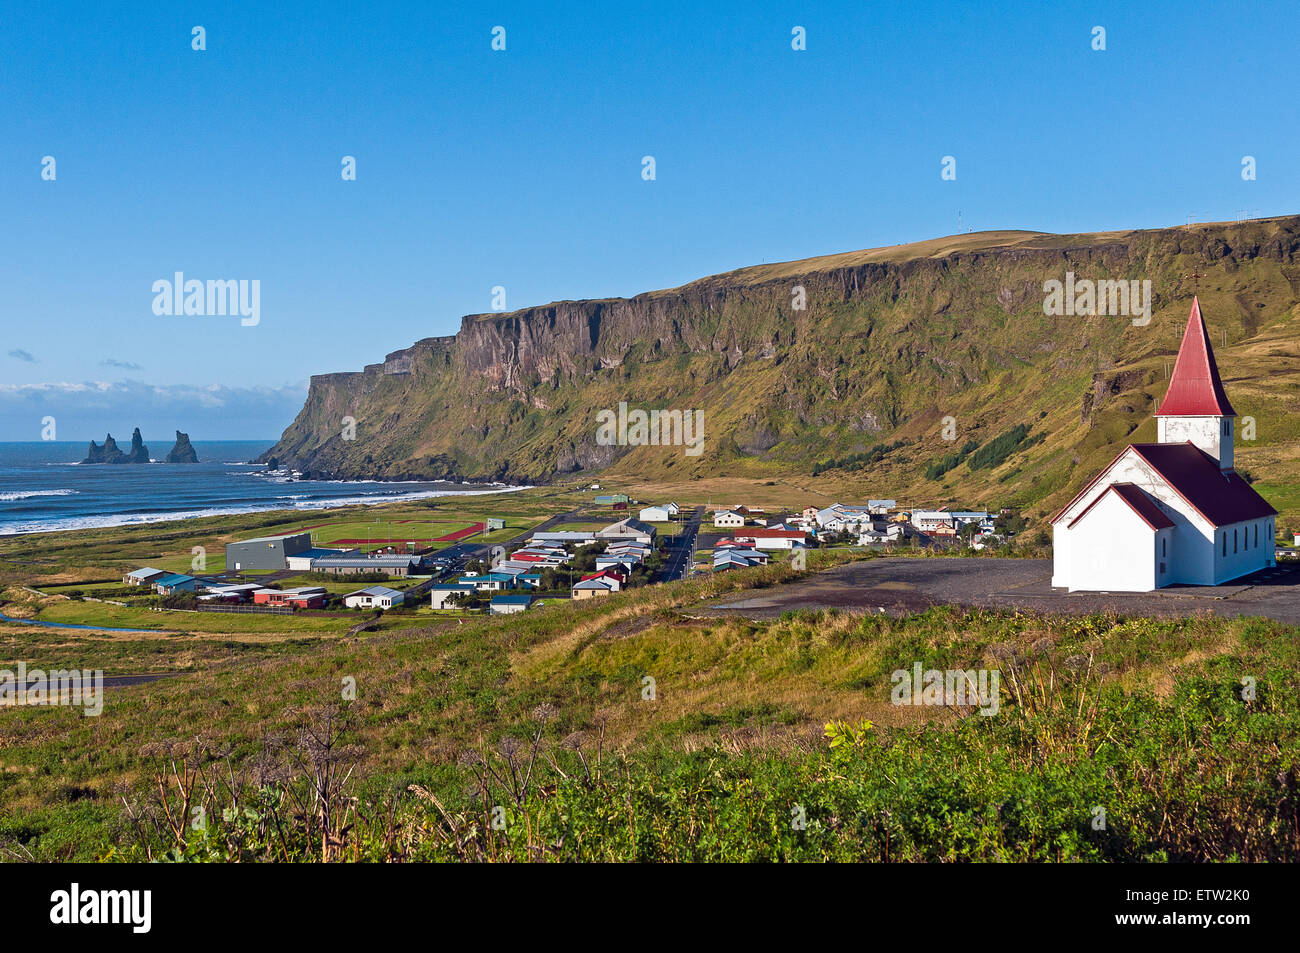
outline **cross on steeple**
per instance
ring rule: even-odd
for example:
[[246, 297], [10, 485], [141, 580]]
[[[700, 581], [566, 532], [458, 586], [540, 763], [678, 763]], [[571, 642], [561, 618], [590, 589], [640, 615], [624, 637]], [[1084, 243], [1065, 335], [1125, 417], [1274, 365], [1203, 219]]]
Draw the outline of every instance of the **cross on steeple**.
[[1199, 279], [1207, 276], [1200, 273], [1195, 267], [1191, 274], [1182, 276], [1185, 278], [1191, 278], [1194, 282], [1194, 293], [1199, 294]]

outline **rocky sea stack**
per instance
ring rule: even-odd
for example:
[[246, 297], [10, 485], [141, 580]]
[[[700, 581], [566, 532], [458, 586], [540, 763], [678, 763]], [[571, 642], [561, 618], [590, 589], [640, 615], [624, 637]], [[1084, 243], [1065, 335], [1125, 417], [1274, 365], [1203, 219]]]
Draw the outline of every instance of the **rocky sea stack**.
[[176, 430], [176, 442], [165, 458], [166, 463], [199, 463], [197, 453], [191, 444], [188, 434]]
[[148, 449], [143, 443], [139, 428], [134, 428], [130, 451], [126, 454], [120, 449], [111, 434], [107, 434], [104, 444], [100, 446], [91, 440], [87, 456], [81, 463], [86, 464], [119, 464], [148, 463], [150, 459]]

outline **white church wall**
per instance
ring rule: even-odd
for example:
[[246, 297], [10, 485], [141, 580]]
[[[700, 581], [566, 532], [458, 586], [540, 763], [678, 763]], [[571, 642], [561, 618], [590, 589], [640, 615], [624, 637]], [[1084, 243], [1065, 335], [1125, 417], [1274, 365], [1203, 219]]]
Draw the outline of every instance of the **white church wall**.
[[1070, 558], [1070, 567], [1064, 584], [1071, 590], [1148, 591], [1156, 588], [1157, 561], [1156, 534], [1118, 495], [1111, 494], [1097, 504], [1082, 521], [1070, 529], [1058, 523], [1068, 537], [1067, 548]]
[[1053, 573], [1050, 584], [1054, 587], [1068, 587], [1071, 577], [1072, 569], [1073, 541], [1068, 526], [1068, 521], [1064, 518], [1053, 524]]
[[[1189, 504], [1134, 451], [1130, 450], [1121, 456], [1082, 497], [1061, 516], [1053, 530], [1053, 565], [1052, 586], [1069, 586], [1075, 571], [1075, 554], [1087, 546], [1073, 539], [1073, 531], [1065, 528], [1113, 484], [1134, 484], [1156, 498], [1178, 532], [1171, 532], [1169, 539], [1169, 555], [1165, 560], [1167, 572], [1161, 577], [1160, 585], [1169, 585], [1173, 582], [1194, 585], [1214, 585], [1219, 580], [1217, 563], [1214, 557], [1214, 527]], [[1094, 512], [1079, 527], [1093, 520]], [[1144, 529], [1152, 530], [1139, 520]], [[1146, 592], [1140, 589], [1130, 592]]]
[[[1218, 528], [1213, 551], [1215, 566], [1214, 582], [1227, 582], [1271, 565], [1273, 560], [1273, 538], [1269, 531], [1271, 520], [1259, 519]], [[1256, 545], [1256, 529], [1258, 527], [1258, 544]], [[1224, 553], [1226, 539], [1226, 556]]]
[[1213, 416], [1173, 416], [1175, 417], [1157, 417], [1158, 443], [1181, 443], [1189, 441], [1220, 461], [1221, 468], [1227, 469], [1233, 467], [1234, 441], [1231, 434], [1225, 436], [1222, 432], [1224, 426], [1233, 427], [1232, 419]]
[[1132, 483], [1148, 493], [1162, 504], [1162, 509], [1176, 525], [1177, 531], [1170, 540], [1170, 556], [1167, 561], [1168, 574], [1162, 585], [1178, 582], [1192, 584], [1214, 584], [1216, 572], [1211, 538], [1214, 527], [1191, 507], [1134, 451], [1129, 450], [1113, 463], [1111, 467], [1061, 518], [1054, 533], [1054, 555], [1061, 551], [1066, 557], [1061, 564], [1054, 563], [1053, 585], [1068, 586], [1072, 571], [1072, 555], [1079, 547], [1070, 540], [1063, 549], [1057, 550], [1055, 540], [1063, 529], [1114, 483]]

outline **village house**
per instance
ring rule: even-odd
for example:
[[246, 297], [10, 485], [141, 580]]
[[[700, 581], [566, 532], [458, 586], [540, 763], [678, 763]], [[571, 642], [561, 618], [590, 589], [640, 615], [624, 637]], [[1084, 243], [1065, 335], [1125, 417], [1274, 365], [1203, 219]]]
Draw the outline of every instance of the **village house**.
[[905, 535], [905, 528], [900, 524], [887, 524], [882, 528], [872, 528], [862, 531], [859, 535], [857, 545], [862, 546], [877, 544], [887, 544], [901, 541]]
[[725, 510], [715, 513], [713, 520], [713, 526], [720, 528], [726, 528], [743, 527], [745, 524], [745, 517], [741, 513], [731, 510]]
[[527, 594], [497, 594], [492, 597], [489, 606], [489, 614], [494, 615], [502, 615], [513, 614], [525, 611], [531, 607], [534, 597]]
[[125, 574], [122, 579], [123, 584], [137, 586], [147, 584], [151, 585], [155, 581], [163, 576], [170, 575], [168, 572], [150, 567], [145, 567]]
[[934, 536], [955, 536], [959, 530], [959, 526], [952, 513], [945, 510], [933, 511], [923, 511], [919, 510], [912, 513], [911, 520], [912, 525], [919, 531]]
[[431, 590], [431, 607], [436, 610], [455, 608], [454, 599], [468, 597], [477, 591], [475, 587], [467, 584], [455, 583], [457, 584], [437, 584]]
[[325, 607], [328, 597], [327, 589], [321, 587], [299, 587], [285, 590], [270, 588], [256, 589], [252, 594], [252, 599], [255, 604], [273, 606], [285, 606], [304, 609], [317, 609]]
[[197, 597], [200, 601], [211, 603], [241, 604], [250, 601], [254, 592], [262, 588], [259, 584], [250, 583], [246, 584], [224, 585], [209, 585], [205, 593]]
[[857, 532], [871, 527], [871, 512], [868, 506], [836, 503], [817, 511], [814, 517], [818, 530], [825, 530], [833, 533], [842, 532]]
[[181, 592], [192, 592], [199, 588], [201, 584], [196, 578], [185, 574], [167, 573], [154, 579], [151, 584], [152, 589], [159, 595], [168, 596]]
[[479, 592], [493, 592], [515, 588], [516, 579], [513, 574], [495, 572], [463, 575], [457, 580], [459, 584], [470, 586]]
[[767, 553], [761, 552], [730, 538], [719, 542], [713, 552], [713, 568], [715, 572], [767, 564], [769, 557]]
[[788, 550], [805, 544], [808, 536], [804, 531], [769, 528], [748, 527], [734, 534], [736, 542], [750, 545], [757, 549], [774, 550]]
[[1274, 565], [1275, 511], [1234, 468], [1235, 413], [1224, 390], [1198, 300], [1194, 299], [1166, 395], [1156, 413], [1158, 442], [1128, 445], [1053, 518], [1054, 558], [1052, 584], [1069, 590], [1148, 591], [1173, 584], [1216, 585]]
[[669, 522], [679, 514], [680, 509], [677, 503], [672, 502], [662, 505], [656, 505], [643, 508], [639, 511], [638, 517], [641, 521], [649, 523], [660, 522]]
[[635, 554], [599, 555], [595, 561], [595, 567], [597, 571], [622, 568], [629, 572], [642, 562], [641, 556]]
[[388, 609], [403, 602], [405, 594], [401, 591], [382, 586], [372, 586], [343, 596], [344, 605], [350, 609], [355, 607]]
[[640, 520], [630, 517], [599, 530], [596, 534], [597, 540], [630, 540], [649, 544], [653, 542], [657, 532], [654, 527]]
[[585, 575], [571, 589], [571, 597], [575, 600], [588, 599], [620, 591], [626, 582], [626, 577], [623, 573], [613, 570], [607, 569], [594, 573]]

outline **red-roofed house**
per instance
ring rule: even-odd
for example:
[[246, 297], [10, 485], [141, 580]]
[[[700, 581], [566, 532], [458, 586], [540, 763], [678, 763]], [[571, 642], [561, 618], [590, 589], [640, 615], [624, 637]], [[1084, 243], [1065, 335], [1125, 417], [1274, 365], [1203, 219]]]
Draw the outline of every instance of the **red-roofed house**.
[[1147, 591], [1172, 584], [1215, 585], [1274, 565], [1274, 520], [1277, 512], [1233, 469], [1235, 413], [1224, 391], [1199, 305], [1195, 298], [1167, 393], [1157, 413], [1158, 443], [1129, 445], [1054, 518], [1054, 585], [1076, 590]]

